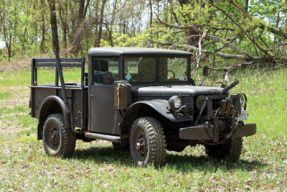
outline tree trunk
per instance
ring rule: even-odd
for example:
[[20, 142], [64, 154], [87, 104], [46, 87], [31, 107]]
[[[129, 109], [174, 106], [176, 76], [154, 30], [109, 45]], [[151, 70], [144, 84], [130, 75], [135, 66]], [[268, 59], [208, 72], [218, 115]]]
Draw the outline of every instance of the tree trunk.
[[102, 2], [101, 11], [100, 16], [101, 14], [100, 19], [100, 23], [99, 28], [98, 39], [97, 46], [95, 47], [100, 47], [100, 41], [102, 37], [102, 27], [103, 23], [104, 11], [105, 4], [107, 0], [103, 0]]
[[[98, 38], [97, 40], [98, 34], [98, 23], [97, 21], [95, 28], [95, 34], [94, 47], [96, 47], [98, 42]], [[98, 14], [99, 0], [96, 0], [96, 3], [95, 16], [98, 21]]]
[[249, 0], [245, 0], [245, 11], [248, 12]]
[[248, 12], [249, 2], [249, 0], [246, 0], [245, 3], [245, 11]]
[[[198, 43], [199, 39], [199, 37], [197, 36], [195, 37], [191, 37], [187, 39], [187, 45], [189, 45], [193, 46]], [[190, 29], [191, 30], [186, 30], [186, 36], [196, 35], [199, 33], [194, 30]], [[179, 0], [179, 2], [182, 7], [189, 4], [192, 4], [192, 2], [190, 2], [187, 0]], [[185, 14], [185, 18], [188, 18], [188, 20], [192, 20], [192, 19], [188, 13], [186, 16]], [[187, 19], [186, 22], [187, 23], [188, 23]]]
[[[41, 34], [42, 32], [41, 36], [42, 36], [40, 45], [40, 49], [41, 53], [45, 53], [45, 46], [44, 48], [45, 40], [46, 40], [45, 37], [46, 30], [45, 27], [45, 17], [43, 13], [42, 15], [42, 19]], [[43, 7], [43, 4], [42, 5]]]
[[64, 8], [62, 8], [62, 4], [61, 3], [63, 2], [59, 1], [58, 6], [59, 11], [59, 15], [61, 22], [61, 27], [63, 31], [63, 35], [64, 51], [64, 52], [66, 59], [68, 55], [67, 54], [67, 42], [68, 26], [68, 18], [67, 20], [68, 14], [68, 5], [67, 0], [66, 0], [62, 3], [64, 3]]
[[12, 56], [12, 45], [11, 47], [12, 43], [12, 39], [13, 37], [11, 32], [8, 37], [9, 38], [7, 43], [7, 39], [5, 42], [6, 42], [6, 46], [8, 53], [8, 61], [10, 61], [10, 59]]
[[49, 5], [50, 9], [50, 20], [52, 32], [53, 48], [58, 50], [60, 54], [59, 43], [58, 36], [57, 25], [56, 12], [55, 8], [55, 4], [54, 0], [48, 0]]
[[85, 3], [85, 0], [79, 0], [79, 4], [78, 17], [78, 23], [77, 21], [78, 27], [79, 27], [84, 18], [84, 13], [85, 5], [84, 7]]
[[152, 10], [153, 12], [152, 8], [152, 4], [151, 0], [149, 0], [150, 12], [150, 28], [152, 25]]
[[110, 24], [109, 37], [110, 42], [112, 47], [114, 46], [113, 41], [113, 36], [112, 38], [113, 32], [113, 26], [115, 18], [116, 11], [117, 7], [117, 0], [115, 0], [114, 3], [112, 14], [112, 19]]

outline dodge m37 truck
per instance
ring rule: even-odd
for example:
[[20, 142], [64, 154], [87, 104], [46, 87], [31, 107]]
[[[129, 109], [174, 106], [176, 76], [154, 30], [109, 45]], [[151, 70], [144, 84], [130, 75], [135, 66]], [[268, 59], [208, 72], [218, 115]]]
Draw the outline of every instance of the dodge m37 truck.
[[[239, 159], [242, 148], [242, 137], [256, 134], [256, 124], [244, 124], [243, 120], [247, 119], [247, 96], [242, 93], [230, 94], [230, 89], [240, 82], [236, 80], [224, 88], [196, 85], [191, 78], [191, 53], [183, 51], [147, 48], [126, 48], [93, 48], [88, 51], [88, 73], [85, 73], [85, 59], [61, 58], [56, 54], [56, 59], [32, 59], [31, 95], [30, 97], [31, 117], [38, 119], [38, 139], [43, 140], [45, 152], [49, 155], [70, 156], [74, 153], [77, 138], [87, 142], [99, 139], [111, 141], [116, 150], [130, 150], [134, 163], [139, 166], [144, 166], [152, 163], [157, 166], [165, 164], [166, 150], [181, 152], [186, 146], [200, 144], [205, 145], [207, 155], [219, 159], [234, 161]], [[37, 69], [41, 67], [55, 67], [55, 83], [38, 85]], [[62, 71], [66, 67], [81, 67], [81, 84], [64, 82]], [[208, 69], [204, 67], [204, 74], [208, 74]]]

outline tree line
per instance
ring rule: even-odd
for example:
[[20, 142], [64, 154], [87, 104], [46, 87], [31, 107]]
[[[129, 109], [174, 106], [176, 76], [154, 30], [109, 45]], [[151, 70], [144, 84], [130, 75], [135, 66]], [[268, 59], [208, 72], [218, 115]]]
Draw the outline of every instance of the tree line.
[[194, 56], [194, 62], [197, 63], [197, 68], [201, 68], [201, 63], [208, 64], [212, 70], [230, 71], [239, 67], [261, 63], [272, 64], [287, 64], [287, 0], [268, 0], [264, 1], [256, 0], [148, 0], [36, 0], [0, 0], [0, 39], [5, 43], [5, 47], [0, 52], [0, 58], [8, 60], [19, 55], [37, 55], [52, 52], [52, 42], [55, 42], [63, 57], [85, 57], [88, 49], [92, 47], [101, 47], [130, 46], [163, 48], [186, 50], [192, 52]]

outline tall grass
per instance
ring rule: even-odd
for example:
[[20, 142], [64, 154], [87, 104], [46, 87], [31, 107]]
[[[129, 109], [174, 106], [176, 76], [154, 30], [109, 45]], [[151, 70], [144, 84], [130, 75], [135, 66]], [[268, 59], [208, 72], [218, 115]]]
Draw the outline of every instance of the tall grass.
[[[256, 70], [233, 74], [231, 80], [237, 78], [241, 82], [232, 91], [232, 93], [243, 92], [248, 95], [248, 108], [249, 116], [247, 122], [256, 123], [258, 128], [256, 135], [244, 139], [243, 151], [239, 162], [233, 163], [215, 160], [207, 157], [203, 146], [187, 147], [182, 153], [168, 152], [166, 165], [156, 170], [151, 166], [144, 168], [134, 168], [129, 152], [120, 152], [113, 149], [111, 143], [104, 141], [94, 141], [88, 144], [78, 140], [75, 154], [69, 159], [47, 156], [44, 152], [42, 142], [36, 139], [37, 120], [30, 117], [28, 105], [29, 97], [30, 71], [17, 71], [5, 73], [0, 73], [0, 178], [0, 191], [248, 191], [284, 191], [287, 187], [287, 143], [285, 127], [286, 123], [286, 113], [287, 69], [263, 72]], [[39, 70], [39, 83], [53, 83], [55, 79], [53, 70]], [[70, 70], [65, 73], [65, 81], [76, 81], [80, 78], [78, 70]], [[206, 80], [206, 84], [211, 83]]]
[[[239, 85], [232, 89], [232, 93], [242, 92], [246, 94], [248, 98], [248, 103], [247, 108], [249, 115], [246, 123], [256, 123], [258, 133], [262, 133], [271, 136], [280, 136], [286, 133], [285, 127], [283, 126], [287, 124], [286, 112], [287, 110], [287, 69], [284, 69], [272, 71], [266, 71], [258, 69], [256, 70], [252, 70], [239, 71], [232, 75], [230, 79], [231, 83], [236, 78], [240, 81]], [[7, 100], [17, 93], [17, 95], [25, 93], [27, 97], [28, 91], [27, 87], [31, 84], [30, 75], [30, 71], [21, 71], [0, 73], [0, 100]], [[49, 68], [50, 69], [40, 69], [38, 72], [38, 84], [51, 83], [55, 83], [55, 71]], [[76, 82], [80, 85], [80, 70], [75, 68], [63, 71], [66, 82]], [[205, 84], [211, 84], [211, 81], [215, 81], [216, 79], [207, 77]], [[16, 91], [15, 87], [22, 88]]]
[[253, 122], [257, 124], [257, 129], [258, 133], [262, 133], [272, 137], [286, 135], [286, 130], [285, 126], [287, 122], [287, 69], [278, 70], [272, 71], [264, 71], [258, 69], [258, 70], [238, 72], [232, 76], [235, 77], [240, 81], [240, 84], [232, 90], [233, 93], [238, 92], [242, 92], [246, 94], [248, 98], [248, 110], [249, 116], [246, 122], [249, 123]]

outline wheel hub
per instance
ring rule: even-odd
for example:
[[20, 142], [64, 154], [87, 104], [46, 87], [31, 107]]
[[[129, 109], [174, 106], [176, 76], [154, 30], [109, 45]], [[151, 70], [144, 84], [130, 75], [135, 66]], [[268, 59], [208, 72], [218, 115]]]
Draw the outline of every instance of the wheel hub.
[[57, 146], [59, 143], [60, 138], [59, 135], [59, 131], [58, 133], [57, 129], [53, 129], [50, 136], [50, 140], [51, 144], [54, 144], [52, 145]]
[[146, 157], [148, 148], [147, 147], [147, 142], [145, 137], [143, 136], [141, 136], [138, 140], [136, 144], [136, 148], [138, 155], [141, 159], [145, 159]]

